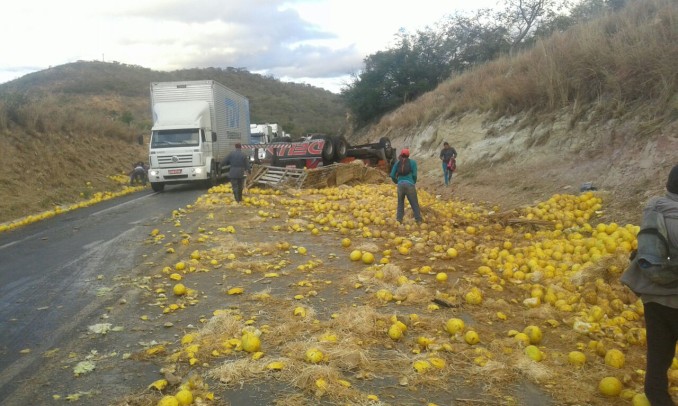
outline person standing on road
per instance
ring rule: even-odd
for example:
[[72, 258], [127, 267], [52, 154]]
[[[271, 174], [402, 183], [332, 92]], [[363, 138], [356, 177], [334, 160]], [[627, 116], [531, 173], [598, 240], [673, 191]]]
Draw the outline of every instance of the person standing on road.
[[445, 141], [443, 144], [443, 148], [441, 151], [439, 156], [442, 162], [442, 167], [444, 175], [444, 181], [446, 186], [448, 186], [452, 178], [453, 170], [449, 166], [451, 159], [452, 161], [456, 160], [457, 153], [454, 147], [451, 147], [449, 143]]
[[239, 142], [235, 144], [235, 149], [228, 154], [221, 163], [222, 167], [230, 165], [229, 169], [228, 176], [231, 181], [234, 197], [239, 204], [242, 200], [242, 195], [244, 186], [245, 174], [250, 172], [250, 164], [249, 159], [242, 151], [242, 146]]
[[[673, 406], [674, 402], [668, 390], [669, 385], [667, 373], [672, 363], [676, 353], [676, 344], [678, 340], [678, 288], [675, 283], [668, 285], [663, 285], [654, 282], [640, 270], [648, 267], [635, 259], [621, 277], [621, 281], [628, 286], [640, 297], [643, 303], [647, 343], [646, 369], [644, 389], [647, 398], [653, 406]], [[654, 211], [660, 213], [664, 218], [670, 258], [678, 257], [678, 164], [671, 169], [666, 185], [667, 192], [665, 196], [655, 198], [649, 201], [643, 211], [643, 219], [657, 217], [649, 215]], [[644, 221], [640, 230], [651, 226]]]
[[397, 190], [398, 202], [396, 216], [397, 221], [402, 224], [404, 215], [404, 201], [406, 197], [413, 211], [415, 220], [419, 225], [422, 221], [416, 188], [417, 174], [417, 165], [415, 161], [409, 158], [409, 149], [403, 149], [397, 163], [392, 167], [390, 175], [394, 183], [397, 183]]

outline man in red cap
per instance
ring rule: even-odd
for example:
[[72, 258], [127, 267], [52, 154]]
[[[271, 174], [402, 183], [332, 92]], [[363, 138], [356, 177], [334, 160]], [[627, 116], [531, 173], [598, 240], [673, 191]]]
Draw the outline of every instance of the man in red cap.
[[398, 222], [402, 223], [404, 215], [404, 201], [406, 197], [412, 209], [416, 221], [419, 225], [422, 221], [416, 188], [417, 174], [417, 165], [415, 161], [409, 158], [410, 153], [408, 148], [402, 149], [397, 163], [392, 167], [390, 176], [397, 187], [398, 202], [396, 216]]

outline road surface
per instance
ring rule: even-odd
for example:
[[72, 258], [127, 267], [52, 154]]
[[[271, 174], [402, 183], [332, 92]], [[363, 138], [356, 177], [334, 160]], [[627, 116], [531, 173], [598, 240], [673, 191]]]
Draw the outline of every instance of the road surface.
[[97, 323], [106, 306], [119, 299], [103, 294], [101, 280], [112, 280], [117, 277], [125, 276], [138, 265], [141, 257], [137, 253], [150, 230], [169, 216], [173, 210], [194, 202], [206, 190], [186, 185], [170, 187], [163, 193], [142, 192], [111, 200], [86, 208], [73, 211], [9, 232], [0, 234], [0, 346], [0, 404], [16, 404], [11, 399], [19, 400], [23, 395], [15, 393], [21, 384], [42, 368], [50, 360], [44, 356], [88, 329], [87, 325]]

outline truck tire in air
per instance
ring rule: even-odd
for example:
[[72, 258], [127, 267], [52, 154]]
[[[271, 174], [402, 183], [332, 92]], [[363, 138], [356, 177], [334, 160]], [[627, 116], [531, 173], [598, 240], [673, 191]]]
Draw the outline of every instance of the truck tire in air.
[[335, 136], [331, 138], [334, 145], [335, 155], [335, 160], [338, 162], [346, 158], [346, 153], [349, 146], [348, 142], [344, 136]]
[[313, 135], [310, 139], [323, 139], [325, 142], [323, 146], [322, 154], [323, 164], [330, 164], [334, 162], [334, 144], [331, 137], [324, 135]]
[[385, 156], [388, 160], [392, 159], [395, 155], [395, 151], [392, 147], [390, 140], [388, 137], [381, 137], [379, 141], [379, 144], [381, 148], [383, 148]]

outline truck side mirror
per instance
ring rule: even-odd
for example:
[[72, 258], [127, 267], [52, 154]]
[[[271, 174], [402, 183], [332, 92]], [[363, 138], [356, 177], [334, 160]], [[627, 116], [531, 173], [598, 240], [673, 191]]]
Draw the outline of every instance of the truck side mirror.
[[216, 132], [212, 132], [212, 142], [216, 142], [217, 140], [217, 134]]

